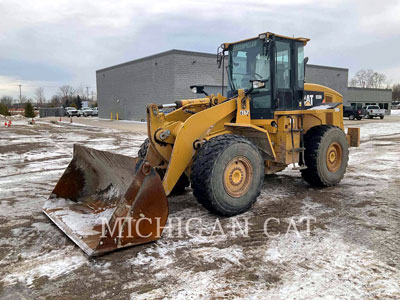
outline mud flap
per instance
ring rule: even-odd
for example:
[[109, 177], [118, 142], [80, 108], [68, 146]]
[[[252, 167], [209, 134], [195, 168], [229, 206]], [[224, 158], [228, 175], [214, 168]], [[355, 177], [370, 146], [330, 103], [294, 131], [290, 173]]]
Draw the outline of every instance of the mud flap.
[[146, 243], [159, 239], [168, 216], [168, 202], [159, 175], [147, 162], [138, 162], [135, 158], [89, 148], [75, 144], [73, 159], [58, 182], [43, 208], [44, 213], [74, 242], [89, 256], [94, 256], [121, 248]]
[[360, 145], [360, 128], [348, 128], [347, 135], [346, 137], [350, 147], [359, 147]]

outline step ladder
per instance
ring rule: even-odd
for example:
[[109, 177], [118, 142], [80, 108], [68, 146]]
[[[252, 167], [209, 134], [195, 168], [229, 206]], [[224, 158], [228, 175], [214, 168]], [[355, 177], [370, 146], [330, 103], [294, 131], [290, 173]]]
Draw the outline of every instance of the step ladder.
[[[294, 122], [294, 118], [292, 116], [288, 116], [291, 118], [291, 130], [290, 128], [291, 135], [292, 147], [289, 151], [292, 155], [293, 170], [303, 170], [308, 168], [305, 164], [304, 151], [305, 151], [304, 142], [304, 136], [303, 131], [304, 133], [303, 124], [303, 118], [299, 114], [298, 118], [299, 117], [301, 121], [299, 129], [294, 129], [293, 126]], [[295, 148], [294, 143], [294, 133], [299, 131], [300, 135], [300, 146], [299, 148]], [[300, 157], [300, 161], [299, 166], [296, 167], [294, 160], [294, 155], [295, 153], [299, 153]]]

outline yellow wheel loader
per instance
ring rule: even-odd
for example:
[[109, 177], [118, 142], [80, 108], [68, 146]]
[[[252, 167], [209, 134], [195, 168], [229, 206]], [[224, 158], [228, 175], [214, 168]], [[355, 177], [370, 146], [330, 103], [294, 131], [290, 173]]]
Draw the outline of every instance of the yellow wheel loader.
[[304, 47], [310, 39], [287, 37], [267, 32], [253, 38], [233, 43], [223, 43], [217, 52], [217, 62], [228, 76], [227, 95], [208, 95], [202, 86], [191, 86], [193, 92], [206, 94], [198, 99], [180, 100], [168, 105], [148, 104], [147, 109], [148, 138], [140, 149], [138, 159], [74, 145], [74, 156], [43, 208], [46, 215], [80, 247], [89, 255], [96, 255], [120, 248], [149, 242], [160, 238], [168, 216], [167, 196], [173, 193], [182, 193], [190, 183], [194, 196], [206, 209], [218, 215], [233, 216], [249, 210], [259, 196], [265, 174], [277, 173], [290, 165], [301, 172], [303, 179], [313, 186], [326, 187], [338, 184], [345, 174], [350, 146], [359, 146], [360, 138], [359, 128], [350, 128], [346, 136], [344, 131], [342, 95], [328, 87], [304, 82], [305, 66]]

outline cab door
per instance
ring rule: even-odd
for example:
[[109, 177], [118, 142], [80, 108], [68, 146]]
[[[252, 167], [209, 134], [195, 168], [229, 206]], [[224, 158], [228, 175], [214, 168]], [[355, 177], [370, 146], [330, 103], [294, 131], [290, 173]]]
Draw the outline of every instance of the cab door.
[[295, 105], [294, 104], [292, 77], [293, 69], [294, 71], [292, 60], [291, 41], [285, 40], [280, 41], [278, 40], [275, 45], [275, 57], [274, 61], [275, 65], [275, 83], [276, 95], [275, 104], [276, 110], [286, 110], [293, 109]]
[[274, 111], [273, 102], [273, 97], [271, 79], [271, 55], [266, 55], [258, 54], [256, 57], [256, 63], [255, 67], [254, 78], [265, 81], [265, 87], [253, 91], [250, 96], [251, 98], [250, 105], [251, 115], [251, 119], [269, 119], [273, 118]]

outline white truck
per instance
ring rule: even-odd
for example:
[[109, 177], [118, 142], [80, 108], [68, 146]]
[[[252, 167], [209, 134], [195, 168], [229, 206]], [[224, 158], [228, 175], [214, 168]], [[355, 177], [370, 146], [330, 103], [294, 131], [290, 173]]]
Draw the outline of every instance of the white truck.
[[365, 107], [366, 112], [365, 117], [366, 118], [371, 118], [371, 119], [375, 117], [380, 117], [380, 119], [383, 119], [385, 114], [385, 109], [380, 109], [378, 105], [369, 105]]

